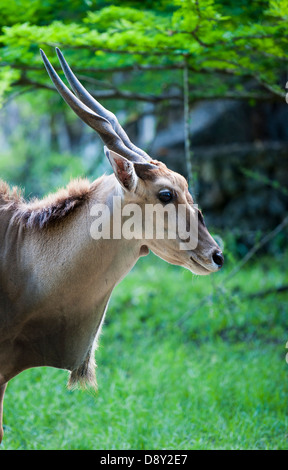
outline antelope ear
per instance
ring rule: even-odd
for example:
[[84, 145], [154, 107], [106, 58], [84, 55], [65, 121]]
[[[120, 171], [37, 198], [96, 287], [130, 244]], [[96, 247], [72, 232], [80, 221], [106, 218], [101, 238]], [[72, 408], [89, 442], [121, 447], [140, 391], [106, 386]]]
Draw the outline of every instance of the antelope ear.
[[127, 191], [134, 191], [137, 185], [138, 178], [134, 168], [133, 162], [132, 162], [113, 151], [108, 149], [105, 145], [104, 150], [106, 155], [113, 169], [115, 175], [117, 179], [123, 188]]

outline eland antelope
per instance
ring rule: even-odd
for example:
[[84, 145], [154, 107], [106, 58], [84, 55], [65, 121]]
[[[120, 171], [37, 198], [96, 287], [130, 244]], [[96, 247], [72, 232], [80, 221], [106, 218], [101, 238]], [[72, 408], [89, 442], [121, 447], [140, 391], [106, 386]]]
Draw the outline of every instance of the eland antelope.
[[[217, 271], [223, 266], [223, 256], [219, 247], [207, 230], [201, 212], [194, 206], [185, 177], [168, 169], [165, 164], [153, 159], [132, 143], [114, 115], [95, 100], [80, 83], [71, 70], [60, 50], [56, 49], [60, 63], [73, 92], [63, 83], [42, 51], [42, 57], [47, 70], [59, 93], [78, 116], [97, 132], [105, 145], [105, 152], [113, 170], [112, 175], [105, 175], [90, 184], [87, 180], [74, 180], [65, 188], [40, 200], [25, 201], [17, 188], [10, 189], [6, 182], [0, 181], [0, 413], [0, 443], [3, 437], [3, 398], [8, 381], [28, 368], [47, 366], [69, 370], [69, 387], [79, 384], [96, 386], [94, 354], [107, 307], [113, 289], [128, 273], [140, 257], [148, 254], [150, 250], [167, 262], [185, 267], [195, 274], [204, 275]], [[109, 224], [113, 217], [113, 199], [117, 195], [123, 209], [130, 203], [144, 210], [145, 206], [158, 204], [162, 207], [174, 206], [178, 217], [189, 231], [195, 222], [197, 229], [197, 242], [193, 249], [179, 249], [179, 235], [172, 238], [167, 236], [159, 240], [155, 237], [92, 237], [91, 232], [91, 215], [96, 204], [106, 205], [110, 210], [102, 225]], [[186, 215], [179, 215], [176, 210], [181, 205], [186, 208]], [[166, 224], [163, 231], [167, 234]]]

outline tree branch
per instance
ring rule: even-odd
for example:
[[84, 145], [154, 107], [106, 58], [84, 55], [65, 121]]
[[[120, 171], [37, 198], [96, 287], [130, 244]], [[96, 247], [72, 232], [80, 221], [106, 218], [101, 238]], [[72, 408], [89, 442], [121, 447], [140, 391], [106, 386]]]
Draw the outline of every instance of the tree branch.
[[[92, 91], [91, 93], [97, 100], [116, 99], [121, 99], [146, 102], [157, 103], [165, 101], [183, 102], [183, 95], [178, 93], [165, 93], [157, 95], [146, 94], [131, 92], [114, 88], [110, 90]], [[235, 92], [227, 92], [224, 94], [208, 94], [204, 91], [198, 91], [200, 92], [189, 93], [189, 104], [193, 104], [198, 101], [223, 99], [240, 100], [251, 100], [251, 99], [259, 101], [275, 101], [275, 95], [257, 92], [245, 92], [241, 93]], [[31, 86], [38, 89], [45, 89], [53, 91], [56, 91], [53, 85], [47, 84], [48, 83], [37, 82], [26, 77], [23, 77], [13, 83], [13, 86]]]
[[259, 84], [270, 92], [279, 97], [283, 100], [285, 100], [285, 95], [287, 94], [283, 91], [282, 93], [274, 86], [266, 82], [257, 75], [256, 74], [252, 76], [254, 77], [254, 78]]
[[259, 242], [255, 244], [252, 248], [233, 269], [224, 279], [222, 282], [223, 285], [225, 281], [227, 282], [231, 280], [231, 278], [235, 276], [242, 268], [254, 255], [259, 250], [285, 228], [288, 224], [288, 216], [286, 216], [283, 220], [277, 227], [262, 238]]
[[283, 285], [281, 286], [272, 288], [260, 291], [250, 294], [246, 295], [245, 297], [252, 299], [255, 298], [262, 298], [271, 294], [277, 293], [276, 294], [284, 292], [288, 290], [288, 285]]
[[[94, 91], [90, 93], [97, 99], [101, 99], [101, 100], [118, 98], [119, 99], [123, 99], [156, 103], [162, 101], [168, 100], [177, 101], [183, 101], [182, 95], [178, 93], [170, 93], [158, 95], [154, 95], [137, 93], [118, 89], [114, 88], [110, 90]], [[34, 88], [51, 90], [52, 91], [56, 91], [53, 85], [49, 85], [45, 83], [38, 82], [31, 80], [26, 77], [22, 77], [17, 81], [13, 83], [13, 86], [33, 86]]]
[[190, 136], [190, 108], [189, 101], [190, 103], [189, 96], [189, 76], [188, 65], [186, 62], [186, 66], [183, 71], [183, 79], [184, 101], [184, 120], [185, 142], [185, 154], [187, 170], [189, 188], [193, 191], [193, 185], [192, 180], [193, 182], [192, 164], [191, 159]]

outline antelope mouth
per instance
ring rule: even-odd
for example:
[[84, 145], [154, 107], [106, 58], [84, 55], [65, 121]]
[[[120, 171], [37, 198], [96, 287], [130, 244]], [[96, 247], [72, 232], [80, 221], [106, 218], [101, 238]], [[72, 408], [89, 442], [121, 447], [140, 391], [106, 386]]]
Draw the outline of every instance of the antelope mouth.
[[213, 272], [213, 271], [204, 266], [197, 260], [191, 256], [190, 255], [190, 260], [193, 261], [193, 262], [196, 266], [198, 268], [203, 271], [204, 271], [204, 274], [209, 274]]

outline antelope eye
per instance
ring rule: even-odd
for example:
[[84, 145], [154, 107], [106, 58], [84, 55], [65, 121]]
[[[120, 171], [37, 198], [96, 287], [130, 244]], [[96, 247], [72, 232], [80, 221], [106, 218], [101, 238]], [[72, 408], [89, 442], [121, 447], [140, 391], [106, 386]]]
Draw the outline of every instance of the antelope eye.
[[173, 200], [173, 195], [172, 191], [171, 191], [167, 189], [164, 189], [159, 192], [158, 197], [161, 202], [166, 203], [171, 202], [172, 198]]

